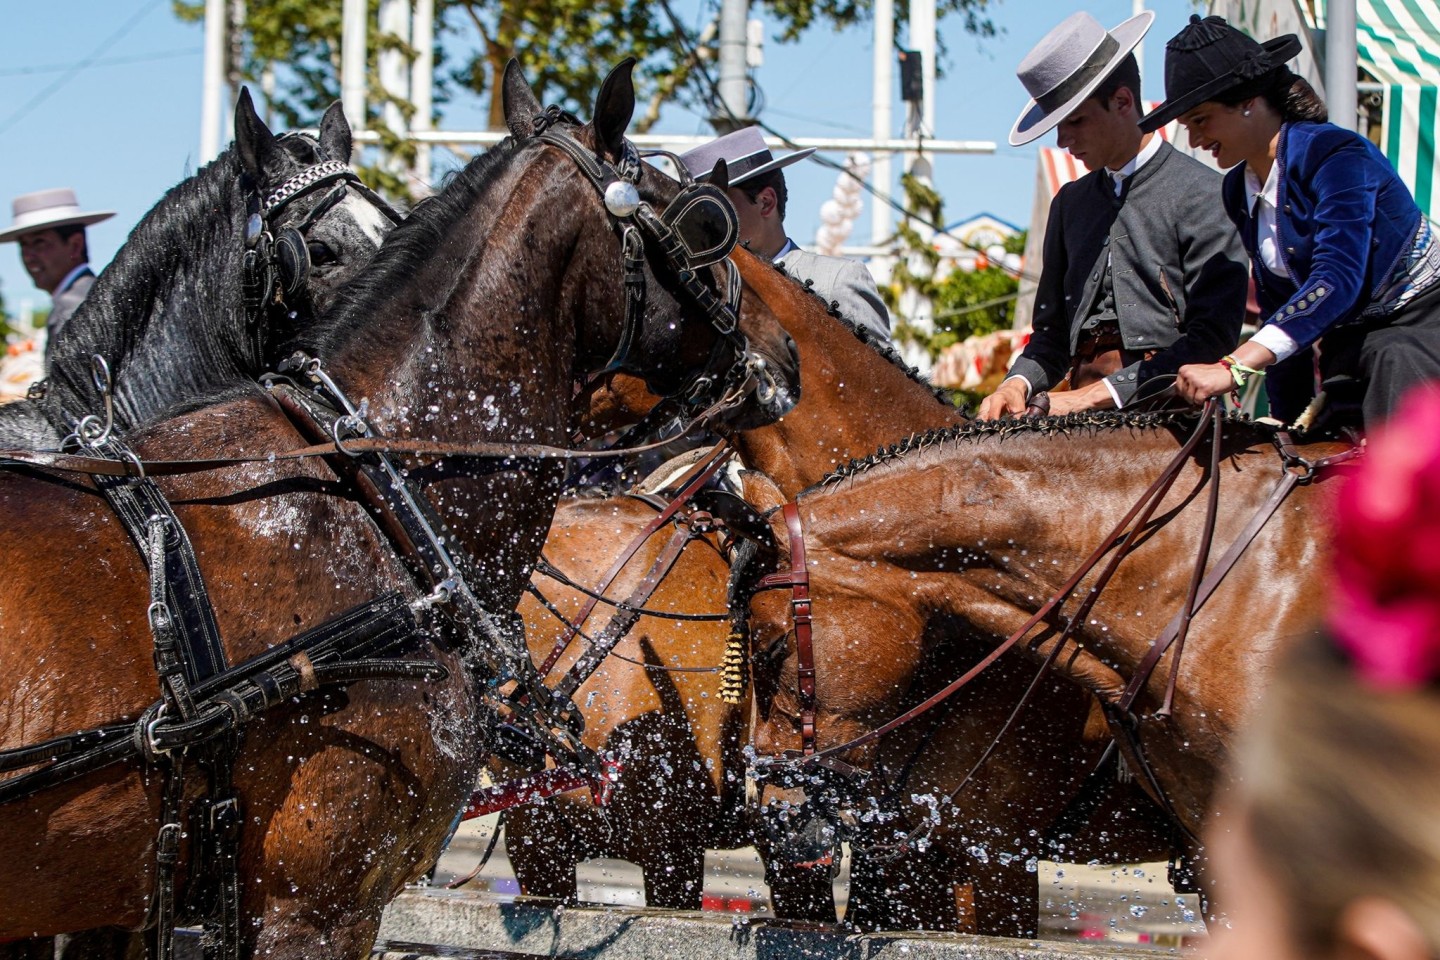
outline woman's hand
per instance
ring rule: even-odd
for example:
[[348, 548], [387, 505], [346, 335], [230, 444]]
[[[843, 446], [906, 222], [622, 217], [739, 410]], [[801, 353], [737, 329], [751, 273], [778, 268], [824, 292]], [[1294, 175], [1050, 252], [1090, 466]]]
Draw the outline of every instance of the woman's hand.
[[1176, 388], [1181, 397], [1193, 404], [1200, 405], [1210, 398], [1228, 393], [1237, 389], [1235, 379], [1229, 368], [1219, 362], [1212, 364], [1188, 364], [1181, 367], [1177, 374]]

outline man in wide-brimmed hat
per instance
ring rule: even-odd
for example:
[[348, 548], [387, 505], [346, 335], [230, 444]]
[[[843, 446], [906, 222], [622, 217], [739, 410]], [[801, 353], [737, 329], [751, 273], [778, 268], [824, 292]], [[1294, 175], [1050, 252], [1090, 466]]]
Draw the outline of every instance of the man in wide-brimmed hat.
[[811, 282], [813, 290], [825, 300], [836, 305], [838, 314], [851, 322], [862, 325], [888, 343], [890, 319], [872, 276], [861, 263], [847, 258], [821, 255], [802, 250], [786, 234], [784, 223], [788, 193], [782, 169], [816, 152], [811, 147], [776, 158], [765, 144], [761, 131], [753, 126], [743, 128], [692, 149], [679, 157], [690, 174], [698, 180], [707, 180], [718, 160], [726, 160], [729, 178], [728, 196], [738, 212], [741, 241], [753, 253], [782, 265], [794, 277]]
[[52, 306], [47, 321], [47, 349], [57, 330], [66, 322], [88, 293], [95, 277], [88, 264], [88, 247], [84, 227], [115, 216], [112, 211], [82, 211], [73, 189], [59, 188], [26, 194], [15, 198], [12, 204], [13, 224], [0, 233], [0, 242], [18, 241], [23, 264], [37, 287], [51, 294]]
[[1067, 149], [1091, 172], [1061, 189], [1052, 202], [1045, 234], [1032, 337], [1001, 387], [980, 405], [982, 420], [1024, 413], [1038, 394], [1067, 384], [1069, 389], [1049, 395], [1049, 412], [1056, 414], [1124, 406], [1169, 384], [1181, 364], [1218, 361], [1238, 343], [1247, 291], [1246, 259], [1239, 238], [1219, 203], [1219, 175], [1138, 126], [1143, 115], [1138, 64], [1132, 52], [1153, 21], [1153, 13], [1143, 13], [1109, 30], [1084, 11], [1071, 15], [1042, 39], [1021, 63], [1017, 75], [1031, 97], [1010, 133], [1011, 146], [1027, 144], [1053, 129], [1059, 146]]

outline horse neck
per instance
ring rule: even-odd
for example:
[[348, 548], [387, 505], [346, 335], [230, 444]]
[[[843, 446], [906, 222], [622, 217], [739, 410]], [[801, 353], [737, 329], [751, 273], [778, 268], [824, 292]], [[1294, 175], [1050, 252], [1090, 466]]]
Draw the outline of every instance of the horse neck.
[[821, 300], [774, 267], [740, 250], [734, 256], [748, 285], [772, 308], [798, 347], [802, 368], [801, 400], [791, 412], [772, 425], [738, 433], [734, 442], [745, 465], [769, 475], [789, 498], [837, 466], [915, 433], [955, 425], [964, 419], [957, 409], [939, 400], [931, 387], [860, 339], [850, 326], [830, 314]]
[[124, 429], [139, 426], [171, 408], [210, 394], [252, 364], [248, 354], [240, 284], [238, 247], [242, 234], [245, 207], [240, 185], [240, 164], [232, 148], [192, 177], [176, 186], [141, 220], [67, 325], [67, 334], [50, 358], [50, 404], [70, 417], [99, 412], [100, 400], [90, 380], [91, 354], [105, 356], [111, 370], [117, 424]]
[[[1175, 455], [1180, 444], [1170, 430], [1081, 429], [1068, 433], [1023, 432], [950, 438], [854, 473], [800, 498], [808, 541], [821, 550], [814, 564], [827, 572], [813, 588], [818, 613], [824, 594], [892, 597], [927, 616], [961, 617], [979, 633], [1005, 638], [1052, 597], [1101, 543]], [[1153, 531], [1119, 567], [1079, 635], [1085, 646], [1124, 672], [1139, 663], [1153, 640], [1177, 610], [1195, 559], [1205, 509], [1200, 484], [1202, 473], [1191, 461], [1154, 515]], [[1274, 486], [1273, 453], [1263, 444], [1254, 446], [1256, 468], [1226, 470], [1221, 482], [1226, 498], [1211, 560], [1229, 543]], [[1062, 609], [1070, 614], [1104, 565], [1103, 559]]]

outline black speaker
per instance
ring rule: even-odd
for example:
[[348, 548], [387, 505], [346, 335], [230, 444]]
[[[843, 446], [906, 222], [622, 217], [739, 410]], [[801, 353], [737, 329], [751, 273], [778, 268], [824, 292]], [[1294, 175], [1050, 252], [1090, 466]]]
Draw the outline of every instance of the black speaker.
[[921, 52], [901, 49], [898, 54], [900, 73], [901, 100], [908, 103], [921, 103], [923, 99], [923, 73], [922, 64], [923, 58]]

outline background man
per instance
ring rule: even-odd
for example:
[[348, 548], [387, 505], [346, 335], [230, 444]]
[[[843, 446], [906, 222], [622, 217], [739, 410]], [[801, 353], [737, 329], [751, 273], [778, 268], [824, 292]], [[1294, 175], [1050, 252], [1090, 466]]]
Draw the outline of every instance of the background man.
[[1071, 390], [1050, 394], [1051, 414], [1125, 406], [1141, 393], [1169, 385], [1181, 364], [1217, 361], [1237, 345], [1244, 315], [1248, 266], [1240, 241], [1220, 202], [1220, 174], [1177, 152], [1156, 134], [1142, 134], [1137, 124], [1143, 115], [1138, 66], [1132, 52], [1154, 19], [1148, 11], [1107, 32], [1090, 14], [1078, 11], [1045, 36], [1020, 65], [1017, 75], [1032, 97], [1009, 136], [1011, 145], [1023, 145], [1056, 128], [1058, 142], [1092, 172], [1063, 188], [1051, 203], [1035, 305], [1033, 337], [998, 390], [980, 404], [981, 420], [1025, 413], [1030, 397], [1068, 380]]
[[782, 168], [803, 159], [815, 152], [811, 147], [776, 159], [765, 144], [761, 131], [751, 125], [693, 149], [679, 157], [692, 176], [699, 180], [707, 179], [718, 159], [726, 159], [729, 175], [729, 197], [739, 216], [740, 240], [755, 255], [773, 260], [802, 281], [811, 280], [814, 291], [828, 302], [837, 303], [840, 315], [851, 322], [863, 326], [888, 343], [890, 322], [889, 313], [868, 270], [861, 263], [847, 258], [819, 255], [802, 250], [787, 236], [784, 225], [787, 191]]
[[47, 355], [56, 334], [87, 295], [96, 278], [89, 266], [85, 227], [115, 216], [112, 211], [82, 212], [73, 189], [59, 188], [27, 194], [15, 198], [12, 204], [13, 222], [9, 229], [0, 232], [0, 242], [18, 241], [23, 264], [36, 286], [50, 294], [52, 305], [46, 324]]

